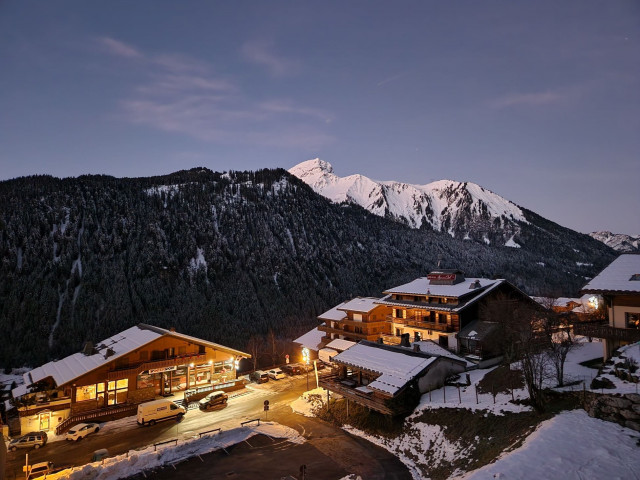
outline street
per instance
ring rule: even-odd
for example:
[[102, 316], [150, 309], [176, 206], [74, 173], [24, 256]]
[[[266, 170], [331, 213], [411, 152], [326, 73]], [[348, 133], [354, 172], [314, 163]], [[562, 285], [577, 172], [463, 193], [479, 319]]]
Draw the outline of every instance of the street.
[[[340, 472], [357, 473], [366, 478], [411, 478], [407, 470], [399, 460], [384, 450], [316, 419], [304, 417], [293, 413], [289, 405], [306, 390], [306, 374], [261, 384], [249, 384], [246, 389], [231, 394], [226, 408], [217, 411], [205, 412], [191, 408], [181, 422], [171, 420], [159, 423], [153, 426], [141, 427], [137, 425], [135, 416], [101, 424], [101, 431], [78, 442], [54, 441], [37, 450], [9, 452], [6, 473], [8, 479], [23, 478], [22, 467], [25, 461], [25, 453], [29, 453], [29, 463], [52, 461], [56, 467], [82, 465], [90, 462], [93, 451], [104, 448], [113, 456], [178, 437], [191, 436], [201, 432], [218, 428], [225, 430], [239, 427], [242, 421], [258, 418], [265, 420], [264, 401], [269, 400], [270, 404], [269, 419], [295, 429], [305, 437], [309, 444], [301, 448], [281, 442], [278, 448], [266, 445], [255, 453], [253, 448], [236, 449], [243, 455], [232, 455], [223, 461], [229, 464], [228, 471], [236, 471], [241, 479], [241, 467], [254, 452], [256, 462], [265, 450], [276, 448], [267, 457], [280, 456], [289, 460], [292, 465], [305, 462], [316, 465], [324, 465], [324, 472]], [[211, 467], [205, 463], [183, 462], [177, 468], [203, 469], [203, 473], [208, 470], [211, 479]], [[278, 461], [273, 461], [274, 473], [281, 468]]]

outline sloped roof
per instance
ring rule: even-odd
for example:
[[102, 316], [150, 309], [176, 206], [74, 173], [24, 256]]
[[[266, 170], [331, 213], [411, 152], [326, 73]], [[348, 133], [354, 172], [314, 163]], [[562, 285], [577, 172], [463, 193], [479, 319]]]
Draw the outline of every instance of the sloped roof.
[[343, 319], [347, 317], [346, 313], [339, 309], [348, 302], [342, 302], [342, 303], [319, 315], [317, 318], [323, 320], [331, 320], [338, 321]]
[[396, 393], [412, 380], [418, 376], [439, 357], [425, 354], [419, 355], [409, 350], [405, 352], [384, 346], [363, 341], [340, 353], [333, 358], [334, 362], [340, 363], [381, 374], [376, 380], [370, 383], [367, 387], [392, 395]]
[[473, 293], [474, 289], [470, 288], [474, 282], [479, 281], [481, 287], [486, 287], [499, 281], [495, 280], [480, 278], [467, 278], [462, 282], [452, 285], [432, 285], [427, 277], [420, 277], [406, 284], [394, 287], [383, 292], [387, 294], [427, 295], [438, 296], [453, 297], [457, 298], [469, 293]]
[[313, 329], [294, 340], [294, 343], [297, 343], [304, 347], [308, 348], [311, 350], [317, 351], [322, 338], [325, 334], [316, 327]]
[[27, 372], [23, 376], [25, 383], [12, 390], [12, 396], [16, 398], [28, 393], [28, 389], [32, 384], [50, 377], [54, 380], [57, 386], [64, 385], [85, 374], [128, 354], [133, 351], [163, 336], [167, 335], [200, 345], [204, 345], [233, 354], [250, 358], [250, 355], [218, 344], [180, 333], [141, 323], [95, 344], [95, 353], [88, 355], [81, 353], [75, 353], [60, 360], [50, 362]]
[[163, 335], [158, 332], [134, 326], [96, 344], [97, 353], [88, 356], [82, 353], [75, 353], [60, 360], [49, 362], [23, 374], [24, 384], [14, 389], [12, 393], [15, 398], [26, 394], [30, 385], [51, 376], [58, 386], [64, 385], [81, 376], [129, 353], [130, 352], [159, 338]]
[[336, 308], [343, 311], [352, 311], [365, 313], [369, 312], [378, 306], [377, 301], [381, 300], [380, 298], [370, 297], [357, 297], [353, 299], [345, 302]]
[[[471, 289], [467, 290], [468, 295], [461, 299], [458, 304], [454, 305], [442, 304], [427, 304], [420, 302], [414, 302], [402, 300], [393, 300], [389, 298], [381, 299], [376, 303], [392, 306], [398, 306], [408, 308], [418, 308], [451, 312], [459, 312], [473, 304], [501, 285], [507, 283], [506, 280], [491, 280], [490, 284], [484, 285], [481, 281], [481, 287], [478, 289]], [[437, 285], [434, 287], [455, 287], [459, 285], [463, 285], [463, 283], [456, 285]], [[452, 295], [437, 294], [432, 291], [428, 295], [439, 296], [454, 296]]]
[[355, 342], [342, 339], [334, 339], [325, 346], [329, 348], [339, 351], [343, 351], [357, 344]]
[[498, 323], [478, 320], [477, 320], [470, 323], [462, 329], [458, 334], [458, 338], [468, 338], [468, 339], [481, 341], [485, 339], [493, 332], [499, 327]]
[[[640, 255], [634, 254], [622, 254], [583, 287], [582, 292], [589, 293], [629, 293], [633, 294], [640, 293]], [[635, 281], [631, 278], [637, 278]]]

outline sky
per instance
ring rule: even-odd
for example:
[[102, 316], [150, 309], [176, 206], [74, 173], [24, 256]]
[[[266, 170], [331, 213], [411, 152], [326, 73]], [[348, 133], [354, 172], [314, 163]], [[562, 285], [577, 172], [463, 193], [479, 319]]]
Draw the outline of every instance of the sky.
[[605, 230], [640, 235], [640, 3], [634, 0], [578, 1], [340, 1], [64, 1], [0, 0], [0, 180], [39, 173], [61, 177], [100, 173], [121, 177], [150, 176], [201, 166], [217, 171], [288, 167], [312, 158], [327, 160], [339, 176], [360, 173], [374, 179], [424, 184], [441, 179], [475, 182], [561, 225], [583, 232]]

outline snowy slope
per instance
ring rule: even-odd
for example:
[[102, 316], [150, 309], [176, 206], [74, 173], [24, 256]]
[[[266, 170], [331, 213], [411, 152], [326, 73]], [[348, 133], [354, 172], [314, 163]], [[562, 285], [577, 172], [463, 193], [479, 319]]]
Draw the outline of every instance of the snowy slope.
[[288, 170], [309, 185], [318, 193], [337, 203], [348, 202], [357, 204], [377, 215], [391, 217], [413, 228], [427, 227], [439, 231], [446, 232], [455, 237], [480, 240], [489, 243], [489, 233], [500, 232], [501, 245], [516, 246], [512, 236], [519, 234], [519, 223], [529, 223], [521, 209], [516, 205], [500, 196], [473, 183], [442, 180], [423, 185], [414, 185], [392, 181], [376, 181], [358, 174], [345, 177], [336, 176], [329, 162], [318, 159], [313, 159], [301, 163]]
[[640, 235], [632, 236], [624, 234], [617, 234], [607, 231], [601, 231], [597, 232], [593, 232], [589, 234], [591, 237], [601, 242], [619, 252], [626, 253], [634, 253], [640, 251]]

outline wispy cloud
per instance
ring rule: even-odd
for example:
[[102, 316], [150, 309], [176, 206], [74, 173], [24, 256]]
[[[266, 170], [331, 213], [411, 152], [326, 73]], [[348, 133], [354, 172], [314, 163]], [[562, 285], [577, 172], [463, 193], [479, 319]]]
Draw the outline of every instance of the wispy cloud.
[[408, 75], [408, 72], [403, 72], [398, 74], [397, 74], [382, 80], [382, 81], [378, 82], [377, 85], [379, 87], [391, 82], [398, 80]]
[[142, 58], [142, 54], [136, 49], [118, 40], [108, 37], [101, 37], [97, 39], [97, 40], [100, 45], [107, 50], [110, 54], [122, 57], [131, 58]]
[[323, 132], [321, 127], [332, 121], [332, 115], [322, 110], [298, 104], [290, 99], [265, 99], [257, 101], [250, 100], [239, 84], [231, 78], [216, 74], [212, 65], [194, 58], [173, 54], [150, 55], [114, 39], [102, 38], [101, 43], [109, 53], [118, 57], [125, 57], [139, 66], [143, 76], [139, 84], [132, 89], [131, 94], [119, 102], [121, 118], [129, 122], [154, 128], [162, 131], [182, 134], [208, 142], [241, 143], [265, 146], [317, 148], [332, 141], [331, 137]]
[[254, 40], [245, 43], [242, 47], [241, 51], [245, 59], [253, 63], [266, 67], [269, 72], [274, 76], [283, 76], [294, 73], [297, 70], [296, 63], [276, 54], [274, 50], [274, 44], [270, 41], [260, 41]]
[[567, 98], [567, 95], [559, 92], [547, 91], [546, 92], [528, 93], [518, 93], [508, 94], [495, 99], [490, 102], [490, 106], [496, 109], [501, 109], [520, 106], [528, 106], [533, 107], [550, 105], [559, 103]]

